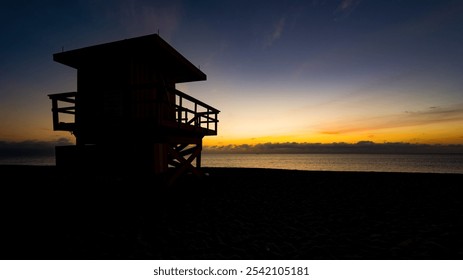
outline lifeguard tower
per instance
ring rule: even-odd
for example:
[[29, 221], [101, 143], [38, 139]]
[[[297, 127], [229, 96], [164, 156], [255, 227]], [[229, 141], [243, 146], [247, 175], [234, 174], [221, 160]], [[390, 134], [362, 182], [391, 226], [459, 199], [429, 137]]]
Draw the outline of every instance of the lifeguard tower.
[[200, 176], [202, 141], [204, 136], [217, 135], [219, 110], [212, 107], [176, 89], [176, 83], [200, 81], [206, 80], [206, 75], [185, 58], [158, 35], [154, 34], [53, 54], [53, 60], [77, 69], [77, 91], [52, 94], [48, 95], [52, 102], [53, 129], [57, 131], [70, 131], [76, 138], [76, 146], [56, 146], [56, 163], [58, 167], [82, 169], [146, 172], [161, 174], [170, 173], [169, 178], [173, 179], [188, 170]]

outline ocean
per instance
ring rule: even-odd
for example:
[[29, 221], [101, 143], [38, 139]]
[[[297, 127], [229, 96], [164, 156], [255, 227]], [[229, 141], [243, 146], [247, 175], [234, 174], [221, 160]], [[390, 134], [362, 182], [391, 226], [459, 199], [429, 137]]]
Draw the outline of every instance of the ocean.
[[[361, 171], [384, 172], [407, 172], [430, 173], [454, 173], [463, 174], [463, 154], [211, 154], [203, 153], [202, 158], [202, 167], [265, 168], [300, 170], [325, 171]], [[10, 158], [0, 159], [0, 164], [33, 165], [54, 165], [55, 161], [53, 156], [46, 157], [32, 157]]]
[[408, 172], [431, 173], [456, 173], [463, 174], [463, 154], [225, 154], [209, 154], [203, 156], [203, 166], [219, 167], [248, 167], [271, 168], [296, 170], [331, 171], [363, 171], [386, 172]]

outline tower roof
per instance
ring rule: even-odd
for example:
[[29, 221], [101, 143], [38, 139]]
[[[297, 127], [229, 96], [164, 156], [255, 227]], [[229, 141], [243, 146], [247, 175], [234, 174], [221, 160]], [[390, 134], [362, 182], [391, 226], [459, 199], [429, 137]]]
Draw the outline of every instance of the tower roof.
[[176, 83], [206, 80], [206, 75], [183, 56], [165, 41], [157, 34], [143, 36], [91, 46], [53, 54], [53, 60], [76, 69], [82, 69], [88, 67], [111, 65], [108, 67], [114, 67], [119, 64], [124, 66], [124, 62], [135, 59], [139, 63], [153, 64], [167, 77], [171, 79]]

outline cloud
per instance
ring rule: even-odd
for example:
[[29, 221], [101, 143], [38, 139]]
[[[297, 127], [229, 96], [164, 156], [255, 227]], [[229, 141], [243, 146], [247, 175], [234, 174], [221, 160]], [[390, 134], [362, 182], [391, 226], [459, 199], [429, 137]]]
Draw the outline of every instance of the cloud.
[[358, 5], [360, 1], [358, 0], [342, 0], [339, 6], [338, 5], [338, 10], [345, 11], [349, 11], [353, 9]]
[[47, 141], [29, 140], [17, 142], [7, 141], [0, 141], [0, 158], [16, 157], [27, 156], [54, 156], [54, 147], [64, 145], [72, 145], [68, 138], [60, 138], [54, 141]]
[[434, 124], [458, 121], [463, 121], [463, 103], [450, 108], [443, 108], [435, 106], [428, 107], [427, 109], [419, 111], [406, 111], [400, 114], [388, 115], [379, 116], [375, 118], [371, 118], [367, 120], [361, 119], [349, 121], [345, 121], [340, 124], [325, 124], [320, 127], [320, 132], [324, 134], [340, 134], [365, 131], [371, 130], [386, 129], [406, 127]]
[[357, 6], [360, 4], [361, 0], [342, 0], [335, 10], [335, 14], [339, 16], [338, 17], [337, 19], [340, 19], [348, 17], [351, 13], [353, 13]]
[[286, 19], [286, 18], [287, 17], [283, 16], [276, 22], [274, 26], [273, 31], [269, 37], [265, 44], [265, 47], [269, 47], [282, 36], [285, 27]]
[[415, 144], [403, 142], [396, 142], [376, 143], [369, 141], [360, 141], [354, 144], [346, 143], [331, 143], [327, 144], [315, 143], [298, 143], [294, 142], [276, 143], [265, 143], [253, 145], [244, 144], [240, 145], [214, 146], [208, 146], [204, 147], [204, 153], [242, 153], [246, 154], [251, 153], [276, 154], [305, 154], [312, 153], [316, 154], [337, 153], [359, 153], [363, 154], [378, 153], [390, 154], [423, 153], [463, 153], [463, 145], [441, 145]]

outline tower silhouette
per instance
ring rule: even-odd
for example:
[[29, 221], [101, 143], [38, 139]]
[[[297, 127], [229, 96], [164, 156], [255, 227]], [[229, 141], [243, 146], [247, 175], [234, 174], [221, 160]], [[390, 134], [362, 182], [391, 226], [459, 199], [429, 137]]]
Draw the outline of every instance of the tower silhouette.
[[206, 75], [178, 52], [157, 34], [144, 36], [87, 47], [53, 54], [53, 60], [77, 69], [77, 91], [48, 95], [52, 102], [53, 126], [54, 130], [71, 132], [76, 138], [76, 146], [56, 146], [56, 166], [66, 168], [124, 171], [139, 172], [152, 172], [156, 174], [168, 174], [172, 180], [188, 170], [200, 176], [202, 141], [204, 136], [217, 135], [219, 110], [212, 107], [176, 89], [176, 83], [182, 83], [206, 80]]

